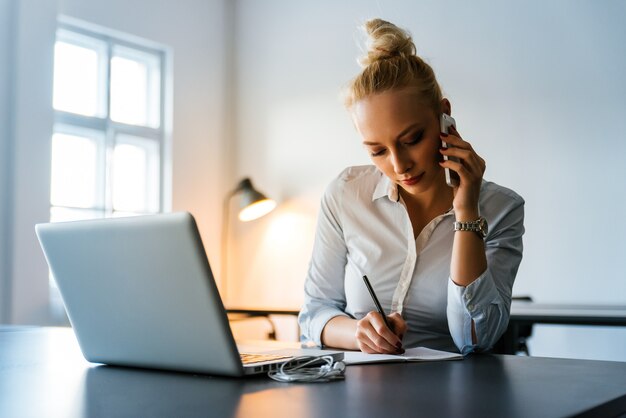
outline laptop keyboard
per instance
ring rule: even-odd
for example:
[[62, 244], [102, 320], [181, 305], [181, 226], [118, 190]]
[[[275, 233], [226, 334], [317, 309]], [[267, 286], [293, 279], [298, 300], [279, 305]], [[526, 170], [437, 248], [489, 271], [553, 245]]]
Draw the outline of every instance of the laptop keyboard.
[[280, 355], [272, 354], [255, 354], [239, 353], [243, 364], [246, 365], [263, 362], [272, 361], [291, 358], [291, 356]]

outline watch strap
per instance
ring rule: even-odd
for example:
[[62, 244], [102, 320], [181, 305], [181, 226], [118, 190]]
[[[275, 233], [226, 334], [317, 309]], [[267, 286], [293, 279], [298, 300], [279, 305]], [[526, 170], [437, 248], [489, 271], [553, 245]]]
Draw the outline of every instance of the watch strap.
[[474, 221], [466, 221], [464, 222], [456, 221], [453, 223], [454, 227], [454, 231], [467, 231], [476, 232], [481, 238], [485, 238], [487, 234], [487, 223], [485, 218], [481, 217]]

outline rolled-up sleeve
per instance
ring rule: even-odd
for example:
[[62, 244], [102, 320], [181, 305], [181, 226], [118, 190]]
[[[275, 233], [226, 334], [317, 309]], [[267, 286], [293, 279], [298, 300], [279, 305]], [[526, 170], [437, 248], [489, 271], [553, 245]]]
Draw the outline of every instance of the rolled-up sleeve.
[[347, 260], [347, 251], [342, 228], [340, 207], [343, 191], [343, 182], [339, 179], [329, 185], [322, 199], [312, 256], [304, 286], [304, 303], [298, 318], [301, 334], [301, 340], [321, 346], [321, 334], [327, 322], [334, 317], [342, 315], [349, 316], [345, 313], [346, 301], [344, 285], [344, 273]]
[[[447, 313], [449, 330], [456, 345], [463, 355], [473, 351], [482, 351], [490, 349], [505, 331], [508, 325], [513, 284], [522, 258], [523, 245], [522, 238], [524, 231], [523, 221], [524, 217], [524, 200], [516, 195], [489, 220], [491, 230], [485, 242], [487, 263], [488, 267], [476, 280], [466, 287], [457, 285], [449, 277], [448, 282]], [[472, 321], [474, 322], [477, 344], [472, 343]]]

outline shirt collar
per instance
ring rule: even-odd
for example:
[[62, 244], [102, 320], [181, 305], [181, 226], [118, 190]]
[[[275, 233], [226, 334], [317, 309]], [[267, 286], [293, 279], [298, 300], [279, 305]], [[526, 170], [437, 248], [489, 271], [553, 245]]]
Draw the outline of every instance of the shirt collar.
[[386, 196], [393, 202], [399, 202], [399, 197], [398, 186], [392, 182], [388, 177], [381, 173], [379, 173], [380, 177], [376, 186], [372, 198], [372, 202], [378, 199]]
[[[386, 196], [393, 202], [399, 202], [400, 197], [397, 184], [392, 183], [388, 177], [381, 173], [379, 173], [380, 177], [376, 186], [372, 198], [372, 202]], [[442, 215], [446, 216], [454, 214], [454, 210], [452, 206], [445, 212]]]

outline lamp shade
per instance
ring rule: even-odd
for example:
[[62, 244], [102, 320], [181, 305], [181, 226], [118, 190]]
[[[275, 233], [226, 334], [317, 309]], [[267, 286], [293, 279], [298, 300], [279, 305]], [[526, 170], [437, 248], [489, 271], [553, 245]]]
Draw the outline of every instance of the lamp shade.
[[235, 194], [240, 194], [240, 211], [238, 216], [240, 220], [245, 222], [257, 219], [272, 211], [276, 206], [276, 202], [273, 200], [268, 198], [262, 193], [255, 189], [250, 179], [248, 178], [244, 178], [240, 182], [235, 190]]

